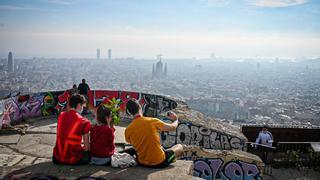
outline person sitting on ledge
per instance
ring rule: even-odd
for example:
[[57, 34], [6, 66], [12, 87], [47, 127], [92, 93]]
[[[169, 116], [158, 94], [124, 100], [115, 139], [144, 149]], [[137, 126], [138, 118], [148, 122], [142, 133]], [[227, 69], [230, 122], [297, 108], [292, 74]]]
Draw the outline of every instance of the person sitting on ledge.
[[150, 117], [144, 117], [143, 114], [142, 109], [138, 101], [134, 99], [130, 99], [126, 105], [126, 110], [128, 114], [134, 116], [133, 120], [128, 126], [125, 131], [125, 138], [127, 142], [131, 144], [134, 147], [123, 151], [133, 156], [136, 155], [136, 159], [138, 164], [145, 167], [158, 168], [164, 168], [168, 166], [178, 157], [183, 153], [183, 147], [180, 143], [168, 149], [162, 149], [160, 142], [160, 137], [158, 131], [173, 131], [177, 129], [178, 123], [178, 118], [176, 114], [172, 112], [168, 113], [168, 117], [175, 122], [169, 124], [164, 122], [159, 119]]
[[[83, 95], [75, 94], [69, 99], [69, 110], [65, 112], [60, 112], [62, 113], [58, 116], [57, 129], [57, 135], [56, 142], [55, 146], [53, 150], [53, 155], [52, 159], [54, 164], [77, 165], [81, 165], [89, 163], [89, 132], [91, 129], [91, 125], [90, 121], [80, 115], [86, 103], [86, 99]], [[84, 146], [80, 146], [83, 139]]]
[[93, 127], [90, 133], [90, 144], [91, 162], [89, 163], [96, 165], [106, 165], [110, 164], [111, 160], [111, 156], [113, 155], [115, 151], [114, 137], [115, 130], [111, 114], [111, 110], [104, 106], [105, 105], [100, 105], [97, 110], [97, 117], [96, 115], [97, 124], [93, 126]]
[[273, 138], [272, 134], [268, 131], [267, 126], [263, 126], [262, 130], [259, 133], [258, 137], [256, 138], [256, 142], [257, 144], [261, 144], [267, 146], [272, 147], [273, 139]]

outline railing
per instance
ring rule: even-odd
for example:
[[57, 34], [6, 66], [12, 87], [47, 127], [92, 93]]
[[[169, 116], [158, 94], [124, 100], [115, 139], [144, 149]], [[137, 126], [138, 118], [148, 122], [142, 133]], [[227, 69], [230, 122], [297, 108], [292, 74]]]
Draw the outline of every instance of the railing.
[[247, 142], [247, 151], [260, 157], [265, 164], [265, 168], [264, 173], [272, 176], [272, 167], [276, 168], [279, 167], [298, 167], [296, 168], [303, 167], [308, 167], [315, 168], [320, 167], [320, 154], [319, 150], [312, 147], [311, 145], [314, 144], [318, 145], [320, 142], [278, 142], [276, 147], [272, 147], [251, 142]]
[[303, 153], [307, 153], [308, 151], [311, 147], [311, 143], [315, 143], [313, 142], [278, 142], [278, 147], [277, 145], [278, 152], [287, 152], [288, 150], [293, 151], [299, 151]]
[[276, 147], [273, 147], [256, 143], [252, 142], [248, 142], [247, 145], [247, 151], [260, 157], [261, 159], [265, 164], [264, 170], [264, 174], [272, 175], [272, 165], [274, 152], [276, 152]]

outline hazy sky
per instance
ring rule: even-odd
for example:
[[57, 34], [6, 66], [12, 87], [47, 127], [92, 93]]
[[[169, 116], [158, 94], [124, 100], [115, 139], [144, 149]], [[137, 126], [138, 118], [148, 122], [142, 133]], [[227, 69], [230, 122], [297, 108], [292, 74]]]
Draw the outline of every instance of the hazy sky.
[[101, 48], [101, 57], [107, 57], [107, 49], [111, 48], [115, 57], [155, 58], [156, 54], [163, 53], [165, 58], [174, 58], [209, 57], [212, 52], [217, 56], [232, 57], [287, 57], [291, 58], [300, 57], [320, 57], [320, 0], [0, 0], [0, 57], [6, 57], [9, 51], [13, 51], [15, 57], [67, 57], [71, 58], [80, 57], [90, 58], [96, 56], [96, 48]]

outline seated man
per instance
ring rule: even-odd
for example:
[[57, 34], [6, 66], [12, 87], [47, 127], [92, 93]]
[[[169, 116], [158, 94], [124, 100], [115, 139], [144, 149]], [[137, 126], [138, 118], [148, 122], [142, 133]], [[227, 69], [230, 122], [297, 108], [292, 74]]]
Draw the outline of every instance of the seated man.
[[[69, 103], [69, 110], [65, 112], [61, 112], [58, 118], [58, 122], [56, 143], [53, 151], [53, 155], [52, 159], [54, 164], [80, 165], [89, 163], [89, 132], [91, 128], [91, 124], [89, 120], [88, 120], [80, 115], [86, 103], [86, 101], [83, 95], [75, 94], [70, 98]], [[81, 143], [83, 139], [84, 146], [82, 148]]]
[[256, 143], [259, 144], [260, 144], [272, 147], [273, 139], [273, 137], [271, 133], [267, 130], [267, 126], [263, 126], [262, 130], [259, 133], [258, 137], [256, 139]]
[[170, 119], [174, 121], [172, 124], [165, 123], [157, 118], [145, 117], [143, 115], [142, 109], [140, 105], [137, 100], [133, 99], [127, 102], [126, 109], [127, 113], [135, 117], [125, 130], [125, 137], [127, 142], [131, 144], [135, 148], [124, 151], [132, 155], [137, 155], [136, 161], [137, 159], [138, 164], [146, 167], [163, 168], [169, 166], [169, 164], [175, 161], [175, 158], [180, 156], [183, 152], [183, 146], [180, 144], [178, 144], [169, 149], [162, 149], [160, 142], [160, 137], [158, 131], [173, 131], [177, 129], [178, 123], [178, 119], [176, 114], [172, 112], [168, 115]]

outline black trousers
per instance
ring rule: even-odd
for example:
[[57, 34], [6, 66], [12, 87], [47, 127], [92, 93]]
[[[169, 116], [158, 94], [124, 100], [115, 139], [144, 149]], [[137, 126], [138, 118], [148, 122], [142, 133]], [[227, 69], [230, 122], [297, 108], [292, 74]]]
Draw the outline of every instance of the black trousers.
[[133, 147], [131, 148], [126, 149], [118, 152], [121, 153], [127, 153], [134, 157], [136, 157], [136, 160], [139, 165], [144, 167], [151, 168], [163, 168], [168, 167], [171, 163], [175, 161], [175, 155], [173, 151], [171, 150], [167, 150], [163, 149], [165, 153], [165, 160], [159, 164], [155, 165], [146, 165], [139, 163], [138, 158], [138, 156], [136, 151]]

